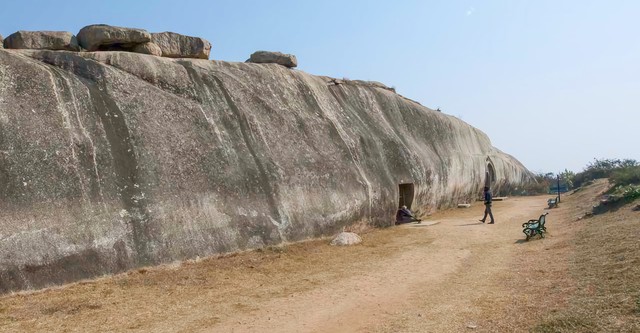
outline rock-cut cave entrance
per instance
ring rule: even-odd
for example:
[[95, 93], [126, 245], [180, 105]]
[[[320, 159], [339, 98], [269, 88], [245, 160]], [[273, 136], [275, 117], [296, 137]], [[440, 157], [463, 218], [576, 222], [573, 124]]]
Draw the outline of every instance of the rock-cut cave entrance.
[[408, 209], [411, 209], [414, 197], [414, 184], [412, 183], [402, 183], [404, 184], [399, 184], [399, 202], [398, 207], [407, 206]]
[[496, 178], [495, 171], [492, 164], [490, 163], [488, 163], [486, 168], [485, 175], [485, 182], [484, 186], [487, 187], [491, 188]]

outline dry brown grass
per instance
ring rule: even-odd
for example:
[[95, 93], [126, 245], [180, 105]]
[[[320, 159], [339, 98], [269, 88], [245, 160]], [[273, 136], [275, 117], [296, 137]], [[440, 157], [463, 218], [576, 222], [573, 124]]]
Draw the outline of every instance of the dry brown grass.
[[543, 240], [534, 240], [528, 247], [529, 256], [513, 263], [510, 271], [503, 272], [504, 279], [512, 291], [509, 305], [503, 309], [504, 319], [492, 323], [495, 332], [526, 330], [539, 333], [556, 332], [640, 332], [640, 241], [640, 213], [631, 211], [632, 204], [615, 211], [589, 218], [584, 218], [608, 187], [606, 180], [599, 180], [588, 188], [564, 197], [559, 209], [551, 210], [550, 236]]
[[[388, 257], [396, 255], [408, 246], [423, 246], [432, 241], [434, 237], [405, 237], [410, 232], [406, 229], [395, 228], [374, 231], [363, 235], [364, 242], [361, 246], [349, 247], [330, 247], [326, 239], [298, 243], [280, 247], [272, 247], [262, 250], [151, 268], [144, 268], [111, 277], [32, 292], [18, 293], [0, 298], [0, 331], [23, 332], [66, 331], [111, 331], [134, 330], [144, 331], [153, 325], [158, 318], [174, 318], [178, 322], [198, 307], [209, 313], [217, 314], [207, 319], [213, 324], [236, 313], [251, 312], [264, 300], [282, 298], [316, 288], [320, 285], [337, 283], [351, 275], [353, 271], [362, 270], [371, 265], [381, 265]], [[397, 244], [398, 239], [403, 239], [402, 244]], [[367, 258], [360, 261], [353, 258]]]
[[480, 224], [476, 221], [482, 210], [481, 204], [470, 209], [439, 212], [430, 218], [442, 222], [430, 227], [410, 226], [377, 230], [363, 234], [363, 245], [351, 247], [330, 247], [326, 239], [153, 268], [146, 268], [119, 275], [36, 292], [21, 293], [0, 297], [0, 332], [177, 332], [212, 331], [263, 332], [270, 325], [268, 331], [447, 332], [469, 331], [487, 332], [640, 332], [640, 247], [640, 212], [632, 212], [628, 206], [606, 214], [580, 220], [595, 202], [596, 196], [608, 187], [602, 180], [588, 189], [563, 198], [559, 208], [551, 210], [548, 219], [549, 237], [524, 242], [520, 224], [542, 211], [547, 198], [514, 198], [495, 205], [498, 224], [491, 226]]
[[[580, 225], [580, 229], [570, 243], [574, 250], [568, 261], [568, 268], [571, 276], [575, 282], [575, 288], [565, 308], [546, 319], [534, 327], [533, 332], [640, 332], [640, 213], [630, 210], [634, 206], [630, 204], [614, 212], [569, 222], [573, 225]], [[574, 216], [583, 215], [585, 207], [576, 206], [571, 212]], [[587, 195], [598, 192], [587, 191]]]

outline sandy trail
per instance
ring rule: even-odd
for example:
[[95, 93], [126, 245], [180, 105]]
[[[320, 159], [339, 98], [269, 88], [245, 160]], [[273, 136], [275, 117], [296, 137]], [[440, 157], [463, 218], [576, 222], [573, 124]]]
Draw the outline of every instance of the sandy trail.
[[477, 222], [482, 215], [482, 205], [436, 213], [422, 224], [411, 224], [365, 233], [363, 246], [331, 248], [325, 240], [292, 245], [282, 253], [263, 251], [171, 267], [155, 268], [49, 290], [0, 298], [0, 331], [53, 331], [80, 332], [92, 331], [131, 332], [458, 332], [474, 327], [478, 331], [492, 331], [492, 320], [498, 320], [513, 300], [513, 289], [501, 280], [508, 277], [515, 261], [533, 246], [540, 248], [545, 241], [522, 243], [521, 223], [543, 213], [548, 195], [535, 197], [518, 197], [494, 203], [495, 226]]
[[[386, 260], [383, 264], [370, 267], [366, 271], [353, 272], [353, 276], [335, 285], [322, 286], [309, 292], [295, 295], [288, 299], [270, 301], [255, 312], [233, 318], [233, 322], [222, 323], [219, 327], [220, 331], [237, 332], [366, 332], [379, 329], [393, 317], [404, 312], [415, 312], [426, 318], [463, 318], [473, 307], [469, 299], [460, 294], [470, 294], [469, 289], [476, 289], [479, 284], [461, 285], [452, 285], [448, 283], [461, 276], [466, 280], [487, 277], [493, 272], [505, 268], [512, 258], [517, 241], [522, 238], [520, 225], [526, 220], [539, 216], [547, 196], [531, 198], [517, 198], [495, 203], [496, 219], [500, 219], [496, 225], [483, 224], [478, 221], [483, 207], [479, 204], [472, 209], [451, 211], [438, 214], [424, 224], [409, 224], [400, 227], [410, 230], [414, 237], [430, 237], [434, 239], [432, 243], [421, 246], [407, 246], [400, 255]], [[419, 299], [428, 297], [436, 301], [424, 309]], [[432, 329], [453, 329], [448, 325], [433, 325]], [[455, 325], [460, 329], [464, 328], [464, 321]]]

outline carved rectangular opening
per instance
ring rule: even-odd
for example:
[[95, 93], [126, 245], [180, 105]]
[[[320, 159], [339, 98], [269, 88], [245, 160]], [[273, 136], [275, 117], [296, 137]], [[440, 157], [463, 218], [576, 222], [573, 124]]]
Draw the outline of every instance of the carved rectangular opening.
[[408, 209], [411, 209], [414, 197], [414, 184], [412, 183], [402, 183], [404, 184], [399, 184], [399, 203], [398, 208], [402, 207], [403, 206], [407, 206]]

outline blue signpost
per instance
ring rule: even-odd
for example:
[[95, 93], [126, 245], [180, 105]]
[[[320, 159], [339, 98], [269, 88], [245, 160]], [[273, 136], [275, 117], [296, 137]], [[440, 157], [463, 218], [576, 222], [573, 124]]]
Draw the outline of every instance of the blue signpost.
[[557, 192], [558, 196], [557, 197], [558, 203], [560, 203], [560, 177], [558, 174], [557, 179]]

